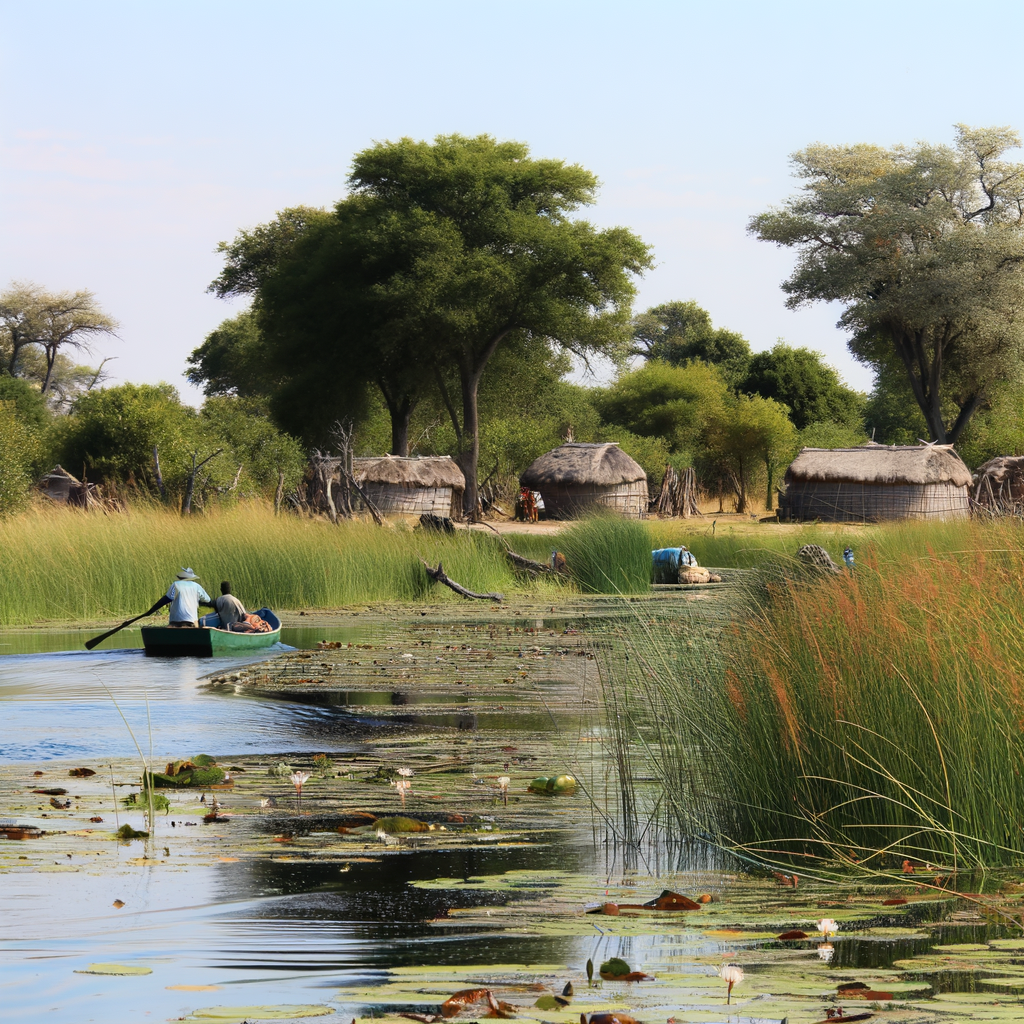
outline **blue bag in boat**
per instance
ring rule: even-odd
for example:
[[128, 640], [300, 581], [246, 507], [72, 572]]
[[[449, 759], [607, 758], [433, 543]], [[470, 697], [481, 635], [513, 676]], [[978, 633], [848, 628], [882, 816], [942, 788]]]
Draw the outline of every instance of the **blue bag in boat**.
[[677, 583], [680, 566], [687, 567], [698, 565], [697, 560], [685, 545], [680, 547], [659, 549], [652, 551], [653, 567], [653, 583]]
[[676, 583], [678, 579], [678, 572], [682, 548], [665, 548], [652, 551], [653, 565], [653, 583]]

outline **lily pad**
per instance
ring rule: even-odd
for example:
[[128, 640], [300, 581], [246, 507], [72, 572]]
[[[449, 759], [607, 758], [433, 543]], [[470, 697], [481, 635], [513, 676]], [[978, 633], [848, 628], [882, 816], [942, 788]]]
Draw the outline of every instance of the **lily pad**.
[[192, 1012], [191, 1018], [200, 1020], [231, 1021], [293, 1019], [305, 1017], [324, 1016], [334, 1014], [334, 1009], [323, 1005], [289, 1005], [265, 1006], [251, 1005], [249, 1006], [220, 1006], [201, 1009]]
[[73, 973], [115, 976], [137, 976], [153, 974], [152, 969], [146, 967], [113, 963], [93, 963], [86, 969], [75, 970]]

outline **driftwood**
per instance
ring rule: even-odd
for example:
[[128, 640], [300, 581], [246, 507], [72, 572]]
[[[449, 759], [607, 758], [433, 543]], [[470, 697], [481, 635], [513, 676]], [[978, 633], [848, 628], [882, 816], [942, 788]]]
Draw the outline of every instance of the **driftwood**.
[[477, 593], [470, 591], [451, 579], [446, 575], [440, 562], [435, 570], [425, 560], [421, 559], [430, 578], [448, 587], [462, 596], [471, 599], [489, 600], [498, 603], [503, 602], [503, 595], [498, 593]]

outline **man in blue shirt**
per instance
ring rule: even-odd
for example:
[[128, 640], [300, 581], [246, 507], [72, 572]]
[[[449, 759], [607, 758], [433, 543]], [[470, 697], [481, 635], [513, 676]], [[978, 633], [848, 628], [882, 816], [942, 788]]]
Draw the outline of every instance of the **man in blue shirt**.
[[175, 581], [161, 600], [154, 607], [153, 611], [170, 603], [169, 623], [170, 627], [186, 628], [198, 626], [198, 609], [201, 604], [212, 609], [214, 605], [209, 596], [199, 583], [199, 578], [191, 568], [183, 568], [179, 572]]

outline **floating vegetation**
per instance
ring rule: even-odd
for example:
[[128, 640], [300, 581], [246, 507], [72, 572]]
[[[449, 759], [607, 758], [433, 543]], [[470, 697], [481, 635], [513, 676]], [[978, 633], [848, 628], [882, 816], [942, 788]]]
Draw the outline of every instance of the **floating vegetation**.
[[114, 963], [92, 963], [85, 969], [74, 970], [76, 974], [87, 974], [117, 976], [140, 976], [152, 974], [152, 969], [147, 967]]

